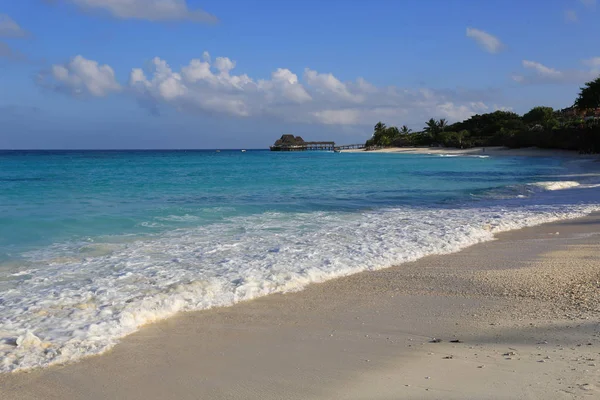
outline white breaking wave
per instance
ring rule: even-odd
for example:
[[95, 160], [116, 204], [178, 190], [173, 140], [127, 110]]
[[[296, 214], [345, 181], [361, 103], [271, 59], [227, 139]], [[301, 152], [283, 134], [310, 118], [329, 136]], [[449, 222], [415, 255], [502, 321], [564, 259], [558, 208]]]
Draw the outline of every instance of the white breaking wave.
[[544, 190], [554, 191], [555, 190], [561, 190], [568, 189], [580, 186], [580, 183], [575, 181], [548, 181], [546, 182], [538, 182], [530, 184], [531, 186], [538, 187]]
[[224, 306], [270, 294], [300, 290], [309, 284], [368, 270], [374, 270], [418, 259], [427, 255], [452, 253], [479, 242], [492, 240], [495, 233], [567, 218], [579, 217], [600, 210], [598, 205], [532, 205], [512, 208], [501, 207], [442, 209], [401, 208], [361, 213], [320, 212], [291, 214], [275, 213], [233, 218], [221, 223], [194, 228], [179, 229], [147, 239], [111, 244], [111, 253], [83, 257], [75, 251], [65, 254], [64, 248], [50, 249], [32, 256], [34, 266], [24, 274], [13, 274], [0, 302], [0, 339], [0, 371], [7, 372], [73, 361], [85, 356], [102, 353], [116, 344], [119, 339], [134, 332], [144, 325], [182, 312]]

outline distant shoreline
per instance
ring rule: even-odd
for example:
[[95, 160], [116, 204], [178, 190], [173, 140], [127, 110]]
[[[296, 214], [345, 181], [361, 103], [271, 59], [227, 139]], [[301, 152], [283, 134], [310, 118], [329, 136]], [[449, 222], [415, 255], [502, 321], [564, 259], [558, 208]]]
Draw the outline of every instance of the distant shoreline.
[[363, 149], [351, 150], [341, 150], [345, 153], [358, 153], [362, 152], [375, 153], [397, 153], [408, 154], [467, 155], [475, 155], [502, 156], [549, 157], [562, 157], [585, 158], [595, 159], [600, 157], [599, 155], [581, 154], [576, 151], [555, 149], [542, 149], [533, 147], [513, 149], [500, 146], [494, 147], [477, 147], [465, 149], [433, 147], [404, 147], [386, 148], [367, 151]]

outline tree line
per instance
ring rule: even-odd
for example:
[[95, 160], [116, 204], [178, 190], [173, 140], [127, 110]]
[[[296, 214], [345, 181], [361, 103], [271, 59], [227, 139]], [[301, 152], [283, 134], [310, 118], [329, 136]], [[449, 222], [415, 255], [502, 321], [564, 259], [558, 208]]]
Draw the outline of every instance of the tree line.
[[555, 110], [550, 107], [541, 106], [535, 107], [522, 116], [513, 112], [500, 110], [490, 113], [475, 115], [464, 121], [451, 124], [445, 119], [429, 119], [421, 131], [414, 132], [405, 125], [399, 128], [379, 122], [375, 125], [373, 135], [366, 143], [367, 148], [377, 147], [438, 146], [465, 148], [484, 146], [534, 147], [574, 150], [584, 153], [600, 153], [600, 77], [595, 80], [587, 83], [582, 87], [573, 107], [562, 110]]

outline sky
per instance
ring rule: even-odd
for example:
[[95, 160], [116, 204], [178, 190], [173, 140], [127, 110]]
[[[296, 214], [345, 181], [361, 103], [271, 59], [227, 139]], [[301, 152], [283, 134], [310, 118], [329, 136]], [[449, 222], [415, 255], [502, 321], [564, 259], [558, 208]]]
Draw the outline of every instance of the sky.
[[521, 114], [538, 105], [560, 108], [571, 106], [582, 84], [600, 75], [600, 0], [517, 0], [490, 1], [468, 0], [285, 0], [0, 0], [0, 149], [107, 149], [266, 148], [283, 133], [292, 133], [310, 140], [333, 140], [340, 145], [366, 141], [378, 121], [419, 130], [429, 118], [445, 118], [452, 122], [495, 110], [510, 110]]

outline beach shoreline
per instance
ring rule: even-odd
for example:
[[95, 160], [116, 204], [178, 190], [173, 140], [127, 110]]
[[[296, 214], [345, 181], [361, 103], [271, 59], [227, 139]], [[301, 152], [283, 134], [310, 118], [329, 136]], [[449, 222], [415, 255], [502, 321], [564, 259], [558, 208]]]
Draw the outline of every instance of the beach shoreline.
[[514, 149], [498, 146], [492, 147], [477, 147], [465, 149], [436, 147], [397, 147], [372, 150], [367, 151], [363, 149], [359, 149], [341, 150], [345, 153], [387, 153], [410, 154], [456, 155], [465, 156], [469, 155], [488, 156], [529, 157], [551, 157], [574, 158], [581, 158], [598, 159], [600, 156], [592, 154], [581, 154], [576, 151], [553, 149], [529, 148], [520, 148]]
[[454, 254], [428, 257], [384, 270], [365, 272], [312, 285], [297, 293], [272, 295], [229, 307], [182, 314], [140, 329], [107, 353], [64, 366], [0, 375], [0, 394], [3, 399], [113, 398], [144, 399], [172, 398], [343, 399], [376, 398], [578, 398], [599, 395], [600, 377], [596, 359], [600, 349], [597, 284], [600, 279], [600, 218], [597, 214], [583, 218], [556, 222], [499, 234], [495, 241], [478, 244]]

